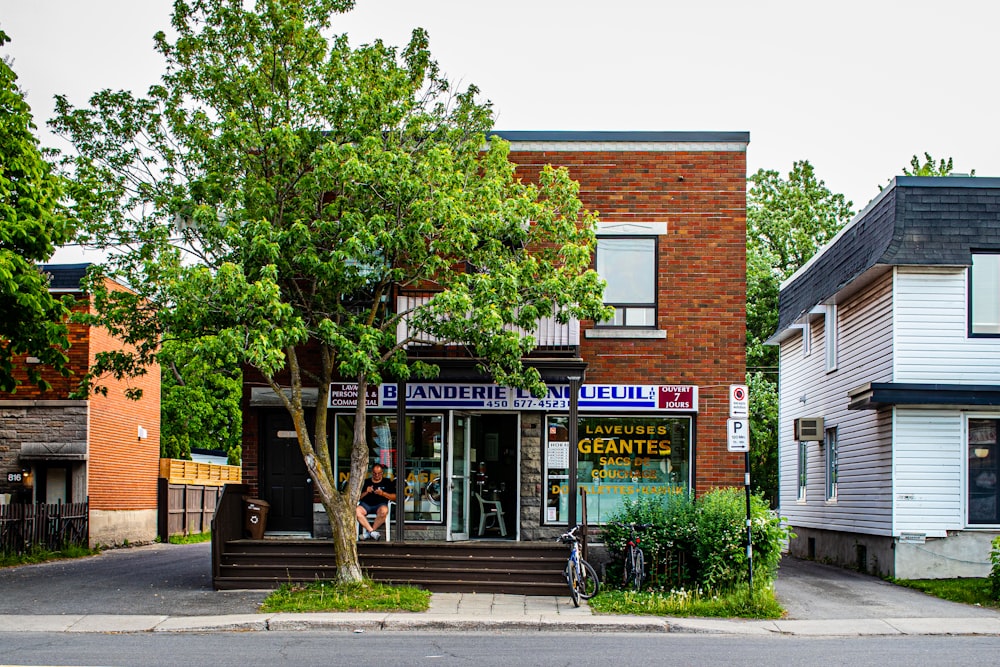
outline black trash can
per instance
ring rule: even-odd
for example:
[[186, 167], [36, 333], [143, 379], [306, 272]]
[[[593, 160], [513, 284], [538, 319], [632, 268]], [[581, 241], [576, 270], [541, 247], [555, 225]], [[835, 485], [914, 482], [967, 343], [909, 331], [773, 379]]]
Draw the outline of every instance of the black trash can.
[[264, 535], [269, 507], [269, 503], [261, 499], [247, 496], [243, 496], [245, 514], [244, 530], [245, 536], [254, 539], [263, 539]]

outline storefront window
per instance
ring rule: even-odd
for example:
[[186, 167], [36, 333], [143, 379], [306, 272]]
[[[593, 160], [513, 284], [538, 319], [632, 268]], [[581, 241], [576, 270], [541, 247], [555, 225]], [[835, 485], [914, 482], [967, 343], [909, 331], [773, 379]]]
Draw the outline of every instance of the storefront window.
[[[691, 418], [685, 417], [584, 416], [579, 418], [577, 447], [577, 486], [587, 492], [587, 518], [589, 523], [600, 524], [622, 507], [625, 500], [648, 496], [688, 493], [689, 485]], [[569, 495], [569, 456], [575, 455], [568, 442], [568, 416], [552, 416], [547, 419], [546, 464], [546, 504], [544, 520], [546, 524], [563, 524], [567, 522]], [[577, 516], [582, 517], [579, 505]]]
[[[404, 516], [407, 521], [441, 522], [442, 518], [441, 496], [443, 415], [407, 415], [405, 424], [406, 440], [405, 464], [406, 468], [406, 493]], [[395, 479], [397, 417], [393, 415], [367, 415], [367, 440], [370, 448], [369, 467], [375, 463], [381, 463], [386, 469], [386, 478]], [[350, 460], [353, 438], [354, 414], [340, 414], [336, 416], [337, 470], [339, 488], [344, 489], [350, 473]]]

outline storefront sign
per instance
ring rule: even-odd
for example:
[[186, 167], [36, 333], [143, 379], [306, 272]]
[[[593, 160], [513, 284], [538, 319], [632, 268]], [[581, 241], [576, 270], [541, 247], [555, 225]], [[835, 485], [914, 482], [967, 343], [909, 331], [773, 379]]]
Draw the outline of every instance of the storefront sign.
[[[406, 387], [406, 404], [408, 409], [451, 409], [485, 411], [509, 411], [538, 410], [562, 412], [569, 410], [570, 390], [568, 385], [549, 385], [545, 397], [536, 397], [526, 390], [483, 384], [429, 383], [408, 383]], [[697, 386], [685, 385], [582, 385], [579, 394], [579, 411], [667, 411], [696, 412], [698, 408]], [[397, 384], [386, 384], [369, 390], [367, 407], [395, 408], [398, 401]], [[357, 384], [331, 384], [330, 407], [352, 407], [357, 399]]]
[[[331, 383], [329, 395], [329, 403], [328, 407], [355, 407], [357, 404], [358, 392], [358, 387], [357, 383]], [[379, 407], [380, 385], [368, 385], [366, 388], [366, 407]]]

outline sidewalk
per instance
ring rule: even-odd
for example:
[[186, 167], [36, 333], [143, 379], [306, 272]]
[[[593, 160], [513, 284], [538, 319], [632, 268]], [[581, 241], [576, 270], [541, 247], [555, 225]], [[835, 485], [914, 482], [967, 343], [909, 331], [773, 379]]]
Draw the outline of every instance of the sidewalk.
[[1000, 635], [1000, 616], [956, 618], [872, 618], [812, 620], [775, 620], [771, 621], [607, 615], [596, 615], [583, 603], [576, 609], [568, 597], [542, 597], [494, 594], [434, 593], [428, 611], [419, 613], [290, 613], [193, 616], [84, 614], [45, 615], [0, 615], [0, 632], [134, 633], [139, 632], [284, 631], [335, 631], [356, 633], [386, 631], [492, 631], [627, 632], [667, 632], [751, 635], [837, 636], [888, 635]]

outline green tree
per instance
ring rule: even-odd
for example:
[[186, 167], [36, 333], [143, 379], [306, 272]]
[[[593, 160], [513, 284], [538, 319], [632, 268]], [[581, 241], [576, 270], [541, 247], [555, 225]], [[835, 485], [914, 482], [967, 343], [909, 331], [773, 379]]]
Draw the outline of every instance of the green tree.
[[[352, 7], [350, 0], [258, 0], [252, 10], [241, 0], [176, 0], [172, 20], [174, 40], [158, 33], [155, 44], [168, 63], [165, 75], [146, 97], [106, 90], [93, 95], [88, 109], [75, 109], [60, 97], [55, 128], [73, 141], [74, 205], [92, 243], [119, 250], [105, 269], [135, 288], [135, 294], [103, 292], [99, 280], [92, 283], [103, 322], [138, 345], [138, 354], [98, 360], [117, 374], [137, 373], [163, 340], [182, 339], [198, 354], [229, 350], [266, 380], [290, 413], [307, 469], [330, 520], [340, 581], [360, 581], [354, 513], [369, 460], [364, 400], [357, 403], [349, 485], [338, 492], [330, 449], [327, 410], [318, 409], [310, 431], [303, 399], [303, 386], [327, 387], [336, 376], [356, 381], [362, 398], [369, 384], [435, 375], [437, 367], [407, 358], [408, 344], [441, 341], [463, 346], [498, 383], [543, 391], [539, 373], [521, 362], [536, 342], [517, 328], [532, 330], [540, 316], [606, 318], [601, 281], [589, 267], [594, 241], [594, 216], [581, 208], [575, 184], [564, 170], [543, 168], [537, 186], [516, 180], [505, 142], [486, 138], [493, 121], [490, 104], [479, 102], [477, 89], [453, 90], [429, 55], [427, 34], [418, 28], [402, 50], [377, 42], [352, 49], [345, 36], [325, 37], [334, 14]], [[397, 309], [396, 292], [404, 287], [433, 290], [433, 296]], [[397, 341], [397, 324], [406, 318], [411, 337]], [[306, 352], [318, 362], [303, 367]]]
[[192, 448], [226, 451], [229, 464], [239, 465], [242, 452], [242, 428], [240, 403], [242, 387], [242, 376], [237, 355], [228, 350], [221, 358], [212, 358], [192, 353], [191, 349], [180, 341], [170, 340], [164, 342], [158, 356], [162, 371], [161, 398], [161, 457], [190, 459]]
[[[68, 375], [64, 350], [68, 347], [67, 330], [64, 321], [69, 313], [68, 305], [53, 297], [48, 290], [48, 281], [36, 265], [48, 259], [57, 246], [69, 240], [73, 230], [59, 203], [60, 182], [39, 148], [30, 109], [17, 85], [17, 78], [8, 61], [0, 58], [0, 391], [15, 391], [19, 383], [13, 360], [20, 355], [37, 357], [43, 365]], [[49, 386], [39, 373], [40, 365], [31, 364], [22, 369], [29, 381], [44, 389]], [[7, 34], [0, 30], [0, 47], [9, 41]]]
[[[922, 164], [917, 155], [913, 155], [910, 162], [909, 168], [903, 167], [903, 174], [907, 176], [949, 176], [953, 171], [953, 159], [950, 157], [936, 161], [929, 152], [924, 152], [924, 161]], [[976, 171], [972, 169], [969, 175], [974, 176]]]
[[747, 381], [751, 394], [751, 477], [755, 488], [773, 500], [777, 497], [778, 475], [777, 445], [778, 429], [777, 377], [778, 349], [763, 343], [776, 331], [778, 320], [778, 298], [780, 283], [802, 266], [853, 217], [852, 203], [839, 194], [831, 192], [808, 161], [795, 161], [786, 178], [773, 170], [760, 170], [750, 176], [747, 203]]

